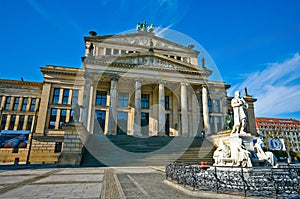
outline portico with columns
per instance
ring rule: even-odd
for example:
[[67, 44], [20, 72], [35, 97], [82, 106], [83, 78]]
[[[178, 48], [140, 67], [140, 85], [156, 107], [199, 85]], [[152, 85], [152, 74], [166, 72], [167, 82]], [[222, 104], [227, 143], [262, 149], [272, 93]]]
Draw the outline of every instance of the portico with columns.
[[[182, 46], [156, 36], [152, 33], [146, 32], [138, 32], [134, 34], [116, 35], [110, 37], [102, 36], [94, 36], [85, 37], [86, 53], [83, 59], [84, 80], [82, 106], [82, 115], [81, 120], [91, 134], [99, 133], [116, 135], [121, 134], [140, 136], [198, 136], [203, 131], [207, 134], [215, 133], [222, 130], [227, 109], [225, 83], [209, 81], [208, 77], [213, 73], [206, 68], [203, 58], [202, 65], [198, 67], [198, 58], [199, 52], [190, 47]], [[217, 91], [209, 91], [217, 87]], [[213, 98], [209, 97], [212, 93]]]

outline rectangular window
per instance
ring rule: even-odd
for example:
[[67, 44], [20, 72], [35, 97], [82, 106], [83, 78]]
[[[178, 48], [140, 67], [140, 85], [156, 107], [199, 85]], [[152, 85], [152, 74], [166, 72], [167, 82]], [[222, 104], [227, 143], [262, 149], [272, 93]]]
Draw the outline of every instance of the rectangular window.
[[26, 130], [31, 130], [31, 128], [33, 120], [33, 115], [29, 115], [28, 118], [27, 127], [26, 125]]
[[14, 128], [15, 123], [16, 119], [16, 115], [11, 115], [11, 121], [10, 119], [9, 129], [7, 130], [13, 130]]
[[113, 49], [113, 55], [119, 54], [119, 50], [117, 49]]
[[105, 129], [105, 125], [106, 111], [98, 110], [96, 110], [95, 113], [95, 120], [94, 129], [94, 133], [104, 133]]
[[55, 145], [54, 153], [60, 153], [62, 150], [62, 142], [56, 142]]
[[106, 106], [107, 94], [107, 92], [105, 91], [97, 91], [96, 94], [96, 102], [95, 104], [97, 105]]
[[169, 96], [165, 96], [165, 108], [166, 110], [170, 110], [170, 105]]
[[11, 102], [11, 97], [7, 97], [5, 103], [4, 110], [9, 110]]
[[33, 111], [31, 112], [35, 111], [36, 102], [36, 98], [32, 98], [31, 100], [30, 111]]
[[22, 110], [21, 108], [22, 111], [26, 111], [27, 110], [28, 98], [27, 97], [23, 98]]
[[62, 104], [68, 104], [69, 95], [69, 91], [71, 90], [67, 89], [64, 89], [63, 92]]
[[19, 117], [18, 130], [22, 130], [23, 128], [25, 117], [25, 115], [20, 115]]
[[2, 105], [1, 107], [2, 103], [2, 96], [0, 96], [0, 108], [2, 108]]
[[56, 108], [52, 108], [51, 110], [49, 124], [48, 128], [50, 129], [54, 129], [56, 125], [57, 110]]
[[119, 93], [118, 98], [118, 106], [121, 107], [128, 107], [128, 93]]
[[53, 95], [52, 103], [58, 103], [59, 101], [60, 92], [60, 88], [54, 88]]
[[126, 54], [126, 51], [125, 50], [121, 50], [121, 54]]
[[111, 54], [112, 49], [108, 48], [106, 48], [106, 53], [104, 54], [108, 55], [112, 55]]
[[72, 104], [78, 104], [78, 100], [79, 90], [75, 89], [74, 91], [73, 89], [72, 96]]
[[14, 101], [14, 103], [13, 110], [16, 111], [17, 111], [19, 106], [20, 100], [19, 96], [18, 98], [17, 96]]
[[62, 109], [60, 114], [59, 125], [59, 129], [63, 128], [62, 127], [66, 122], [67, 110], [66, 109]]
[[5, 114], [3, 114], [2, 117], [1, 126], [1, 130], [5, 130], [6, 123], [7, 119], [7, 115]]
[[212, 110], [212, 100], [210, 99], [208, 99], [208, 105], [209, 111], [211, 114]]
[[147, 109], [148, 107], [149, 109], [149, 101], [150, 95], [148, 94], [142, 94], [141, 97], [141, 108]]
[[215, 100], [215, 112], [219, 113], [220, 111], [220, 101], [219, 100]]

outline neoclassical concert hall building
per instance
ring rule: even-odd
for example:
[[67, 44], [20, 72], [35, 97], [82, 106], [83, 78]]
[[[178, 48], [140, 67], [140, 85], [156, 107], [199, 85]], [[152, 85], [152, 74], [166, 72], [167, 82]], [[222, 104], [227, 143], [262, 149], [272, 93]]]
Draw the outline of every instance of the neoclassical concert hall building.
[[[85, 52], [82, 58], [82, 68], [47, 65], [39, 69], [43, 75], [43, 82], [34, 82], [0, 79], [1, 131], [9, 134], [13, 132], [27, 132], [31, 146], [19, 150], [18, 155], [24, 150], [24, 155], [30, 150], [30, 162], [56, 162], [64, 145], [65, 131], [65, 124], [72, 122], [79, 122], [89, 134], [125, 135], [140, 136], [183, 136], [190, 137], [199, 136], [203, 131], [207, 135], [216, 133], [224, 129], [226, 114], [228, 110], [226, 89], [230, 87], [224, 82], [210, 81], [209, 78], [213, 72], [206, 65], [206, 60], [199, 51], [195, 50], [193, 45], [184, 46], [155, 35], [150, 27], [144, 28], [140, 26], [135, 33], [98, 36], [96, 32], [91, 31], [89, 36], [84, 37]], [[249, 96], [250, 107], [248, 111], [254, 122], [253, 104], [254, 100]], [[1, 153], [8, 154], [7, 149], [2, 146]], [[74, 143], [74, 147], [79, 147], [80, 143]], [[10, 157], [17, 157], [15, 153]], [[7, 162], [10, 159], [7, 154]], [[5, 161], [3, 155], [1, 161]], [[20, 161], [25, 160], [21, 156]]]

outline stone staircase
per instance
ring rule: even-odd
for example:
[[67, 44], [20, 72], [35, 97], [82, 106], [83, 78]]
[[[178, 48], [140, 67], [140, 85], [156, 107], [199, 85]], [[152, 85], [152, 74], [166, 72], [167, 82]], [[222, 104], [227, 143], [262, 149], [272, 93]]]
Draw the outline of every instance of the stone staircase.
[[174, 161], [192, 164], [198, 164], [203, 161], [208, 162], [213, 162], [212, 155], [215, 148], [211, 142], [207, 139], [203, 140], [198, 137], [164, 137], [160, 136], [146, 137], [138, 137], [123, 135], [88, 135], [82, 154], [83, 154], [81, 166], [164, 166]]

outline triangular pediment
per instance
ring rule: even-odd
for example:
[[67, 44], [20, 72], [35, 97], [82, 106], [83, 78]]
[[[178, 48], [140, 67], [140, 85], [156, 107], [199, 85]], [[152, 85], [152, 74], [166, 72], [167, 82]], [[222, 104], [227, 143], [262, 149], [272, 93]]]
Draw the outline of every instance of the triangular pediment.
[[120, 45], [125, 46], [131, 46], [148, 49], [150, 46], [154, 49], [158, 49], [166, 51], [177, 52], [184, 53], [196, 56], [200, 53], [199, 52], [189, 47], [184, 46], [165, 39], [158, 37], [151, 33], [136, 33], [134, 34], [120, 34], [118, 35], [104, 36], [86, 37], [85, 40], [91, 42], [97, 43], [98, 42], [103, 44], [103, 43]]

